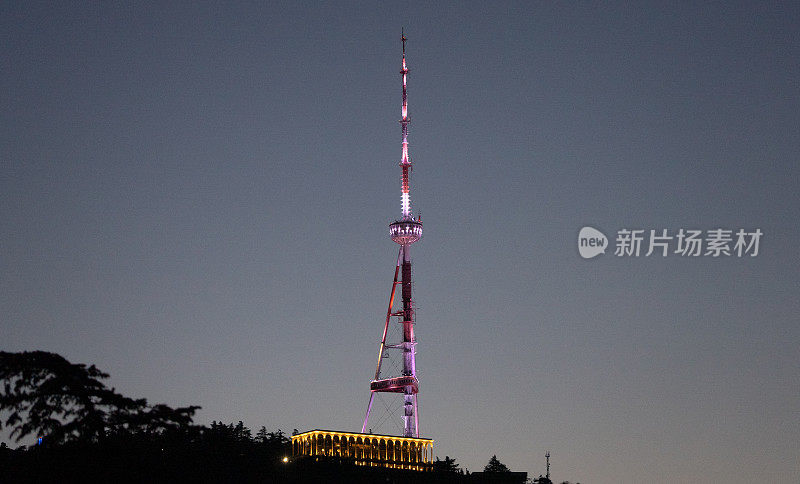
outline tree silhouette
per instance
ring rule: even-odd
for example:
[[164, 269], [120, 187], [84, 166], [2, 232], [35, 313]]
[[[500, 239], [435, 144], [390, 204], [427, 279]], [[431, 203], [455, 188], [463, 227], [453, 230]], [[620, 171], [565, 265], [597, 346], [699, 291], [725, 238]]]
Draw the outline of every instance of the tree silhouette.
[[100, 380], [110, 377], [93, 365], [73, 364], [58, 354], [41, 351], [15, 353], [0, 352], [0, 379], [4, 380], [0, 394], [0, 412], [9, 412], [5, 422], [0, 418], [0, 428], [4, 425], [12, 428], [11, 436], [18, 441], [31, 434], [43, 437], [49, 443], [72, 441], [94, 442], [110, 435], [141, 433], [157, 433], [191, 426], [193, 414], [201, 407], [193, 406], [174, 409], [164, 404], [149, 405], [145, 399], [134, 399], [126, 397], [107, 387]]
[[265, 426], [262, 426], [258, 432], [257, 433], [254, 440], [259, 443], [264, 443], [268, 440], [269, 436], [269, 434], [267, 431]]
[[288, 449], [291, 439], [285, 436], [284, 432], [280, 429], [276, 432], [267, 432], [265, 427], [262, 427], [256, 435], [255, 442], [256, 442], [266, 449], [275, 450]]
[[443, 472], [459, 473], [460, 471], [459, 464], [456, 463], [456, 459], [445, 456], [445, 460], [440, 460], [437, 456], [433, 464], [434, 471]]
[[236, 441], [248, 443], [252, 442], [252, 437], [251, 430], [244, 426], [243, 422], [240, 420], [234, 428], [233, 430], [233, 434]]
[[486, 466], [484, 468], [484, 472], [494, 473], [501, 472], [510, 472], [507, 466], [503, 464], [497, 459], [496, 455], [493, 455]]

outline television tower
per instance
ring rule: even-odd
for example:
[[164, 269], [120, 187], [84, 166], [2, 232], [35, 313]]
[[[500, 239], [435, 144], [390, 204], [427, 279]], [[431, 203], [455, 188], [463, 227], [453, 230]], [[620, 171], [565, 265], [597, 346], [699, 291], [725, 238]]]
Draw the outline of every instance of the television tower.
[[[412, 297], [410, 246], [421, 238], [422, 232], [421, 218], [414, 219], [411, 208], [409, 180], [412, 164], [408, 151], [408, 131], [407, 82], [408, 69], [406, 65], [405, 52], [406, 37], [402, 33], [402, 68], [400, 72], [402, 79], [402, 118], [400, 122], [402, 130], [402, 151], [399, 165], [402, 171], [401, 184], [401, 203], [402, 217], [388, 225], [391, 239], [400, 245], [382, 338], [380, 343], [375, 377], [370, 384], [370, 398], [362, 429], [362, 434], [366, 430], [375, 392], [398, 393], [403, 395], [404, 403], [403, 407], [404, 437], [420, 437], [417, 400], [418, 390], [415, 362], [415, 351], [416, 339], [414, 333], [415, 318]], [[387, 349], [398, 350], [402, 353], [402, 374], [382, 379], [381, 366]], [[388, 327], [392, 317], [398, 317], [398, 321], [402, 326], [402, 341], [396, 344], [387, 344]], [[401, 284], [402, 310], [393, 311], [395, 287]], [[402, 277], [398, 283], [398, 274]]]

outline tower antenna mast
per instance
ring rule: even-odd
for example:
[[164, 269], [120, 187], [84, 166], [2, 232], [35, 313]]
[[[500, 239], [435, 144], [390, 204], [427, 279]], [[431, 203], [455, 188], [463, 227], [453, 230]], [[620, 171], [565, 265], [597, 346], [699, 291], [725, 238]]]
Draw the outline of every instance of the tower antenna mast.
[[548, 449], [545, 456], [546, 458], [546, 477], [549, 483], [550, 479], [550, 453]]
[[[402, 150], [399, 165], [401, 169], [401, 218], [389, 224], [390, 238], [400, 246], [382, 337], [379, 348], [375, 377], [370, 384], [370, 398], [362, 429], [362, 434], [366, 429], [375, 393], [381, 392], [403, 394], [403, 437], [419, 437], [418, 398], [418, 382], [416, 374], [415, 357], [416, 338], [414, 333], [415, 315], [412, 297], [410, 246], [422, 237], [422, 223], [419, 218], [414, 219], [411, 207], [410, 192], [410, 173], [412, 169], [412, 162], [408, 152], [408, 126], [407, 83], [408, 69], [406, 64], [405, 47], [407, 39], [401, 30], [402, 54], [402, 67], [400, 73], [402, 77], [402, 107], [401, 114]], [[399, 350], [402, 354], [402, 375], [385, 378], [381, 377], [381, 365], [387, 349]], [[388, 327], [392, 317], [397, 317], [402, 327], [402, 341], [396, 344], [387, 344]], [[401, 285], [402, 310], [395, 312], [393, 308], [395, 289], [398, 284]], [[398, 274], [402, 278], [398, 282]]]

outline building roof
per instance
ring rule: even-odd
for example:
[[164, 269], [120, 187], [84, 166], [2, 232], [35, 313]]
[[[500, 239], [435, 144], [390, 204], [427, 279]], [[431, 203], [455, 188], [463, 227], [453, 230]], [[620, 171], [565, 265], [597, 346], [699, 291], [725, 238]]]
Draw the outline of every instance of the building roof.
[[387, 438], [395, 440], [414, 441], [430, 443], [434, 442], [434, 439], [421, 438], [405, 437], [393, 435], [366, 433], [340, 431], [321, 429], [314, 429], [292, 436], [292, 438], [298, 437], [314, 433], [326, 433], [358, 437]]

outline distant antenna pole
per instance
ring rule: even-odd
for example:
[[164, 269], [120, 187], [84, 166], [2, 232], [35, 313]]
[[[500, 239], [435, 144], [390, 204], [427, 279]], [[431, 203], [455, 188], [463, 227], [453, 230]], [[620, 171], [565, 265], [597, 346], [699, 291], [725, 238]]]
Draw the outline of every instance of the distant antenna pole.
[[550, 482], [550, 453], [551, 452], [547, 451], [545, 456], [546, 458], [546, 477]]

